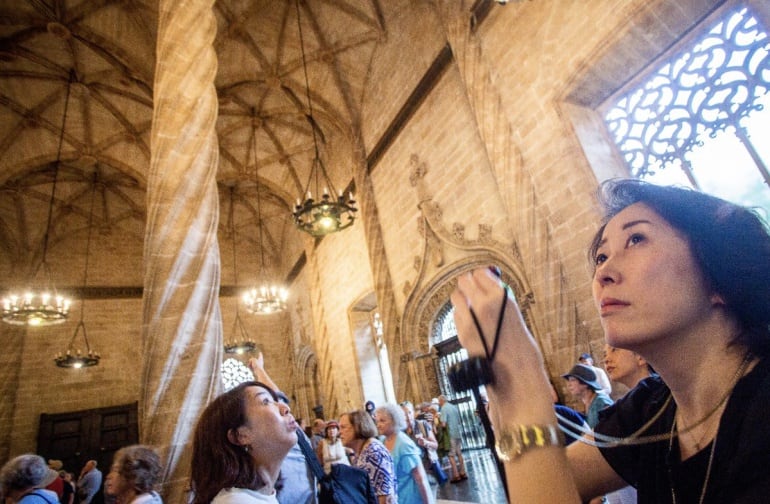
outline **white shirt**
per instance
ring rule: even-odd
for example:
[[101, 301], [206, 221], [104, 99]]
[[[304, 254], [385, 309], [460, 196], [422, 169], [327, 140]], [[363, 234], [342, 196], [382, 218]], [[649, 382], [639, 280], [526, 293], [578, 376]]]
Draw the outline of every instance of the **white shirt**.
[[162, 498], [155, 492], [153, 491], [148, 493], [144, 493], [137, 496], [131, 501], [131, 504], [163, 504]]
[[270, 496], [255, 490], [239, 488], [227, 488], [220, 491], [212, 500], [212, 504], [279, 504], [274, 491]]
[[323, 460], [324, 470], [326, 474], [330, 474], [332, 464], [340, 463], [345, 465], [349, 465], [349, 463], [345, 449], [339, 437], [336, 442], [332, 444], [328, 439], [324, 439], [322, 443], [323, 449]]
[[612, 390], [611, 382], [608, 376], [605, 371], [601, 368], [594, 366], [590, 366], [596, 374], [598, 384], [602, 387], [601, 390], [609, 396], [611, 396]]

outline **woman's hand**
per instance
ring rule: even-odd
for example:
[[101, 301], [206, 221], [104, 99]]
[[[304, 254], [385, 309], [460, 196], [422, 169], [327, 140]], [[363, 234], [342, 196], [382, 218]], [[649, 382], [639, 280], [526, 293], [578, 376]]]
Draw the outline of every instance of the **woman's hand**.
[[[454, 317], [460, 343], [465, 347], [470, 356], [486, 357], [485, 345], [492, 355], [491, 367], [495, 383], [489, 387], [493, 395], [492, 402], [500, 412], [508, 409], [517, 402], [521, 413], [523, 404], [535, 404], [540, 414], [553, 407], [550, 402], [550, 387], [540, 350], [525, 323], [519, 307], [498, 278], [486, 267], [458, 276], [457, 287], [450, 297], [454, 308]], [[494, 350], [496, 333], [504, 295], [505, 299], [505, 312], [501, 323], [496, 350]], [[471, 309], [483, 334], [479, 335]], [[485, 344], [480, 340], [485, 337]]]
[[[497, 435], [528, 425], [557, 425], [551, 397], [550, 386], [540, 350], [525, 323], [520, 310], [513, 299], [505, 294], [505, 289], [497, 277], [485, 267], [458, 277], [457, 289], [451, 295], [459, 341], [467, 350], [470, 356], [487, 356], [481, 338], [486, 338], [486, 346], [490, 351], [493, 382], [487, 386], [490, 402], [490, 416]], [[513, 458], [504, 463], [510, 502], [544, 502], [579, 503], [580, 499], [563, 449], [559, 446], [553, 445], [533, 450], [523, 455], [521, 459]], [[505, 295], [505, 312], [500, 324], [496, 353], [493, 349], [504, 296]], [[473, 313], [483, 334], [479, 334], [472, 313]]]

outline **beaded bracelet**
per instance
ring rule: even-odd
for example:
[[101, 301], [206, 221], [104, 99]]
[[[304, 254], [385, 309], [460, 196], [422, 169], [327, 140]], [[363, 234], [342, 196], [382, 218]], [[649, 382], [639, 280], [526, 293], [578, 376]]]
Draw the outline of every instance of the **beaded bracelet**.
[[551, 446], [563, 446], [563, 440], [561, 432], [557, 424], [532, 424], [514, 426], [511, 430], [503, 429], [496, 438], [495, 449], [500, 460], [504, 462], [509, 462], [519, 457], [528, 451], [534, 448], [541, 448]]

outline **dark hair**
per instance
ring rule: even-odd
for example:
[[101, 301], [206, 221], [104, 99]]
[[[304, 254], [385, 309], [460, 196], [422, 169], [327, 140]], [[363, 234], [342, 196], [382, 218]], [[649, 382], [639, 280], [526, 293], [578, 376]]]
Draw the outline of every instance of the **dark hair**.
[[234, 487], [258, 490], [266, 483], [259, 477], [252, 457], [243, 447], [235, 445], [228, 440], [228, 433], [245, 424], [246, 392], [247, 387], [258, 386], [268, 390], [277, 402], [278, 398], [271, 388], [258, 381], [247, 381], [220, 395], [209, 404], [199, 418], [194, 434], [191, 467], [191, 489], [194, 493], [193, 504], [209, 504], [222, 489]]
[[365, 440], [377, 436], [378, 432], [374, 421], [368, 412], [361, 410], [355, 410], [342, 415], [347, 417], [353, 428], [356, 439], [363, 439]]
[[741, 326], [741, 333], [733, 340], [758, 355], [770, 355], [770, 236], [765, 222], [755, 211], [698, 191], [686, 188], [655, 185], [635, 179], [609, 180], [600, 186], [599, 199], [605, 210], [605, 218], [589, 249], [589, 261], [593, 264], [607, 222], [620, 211], [635, 203], [644, 203], [686, 237], [695, 260], [707, 284], [725, 303], [726, 310], [733, 315]]
[[113, 465], [117, 466], [116, 470], [120, 476], [124, 478], [138, 493], [147, 493], [153, 490], [160, 479], [162, 467], [159, 455], [150, 446], [138, 445], [132, 445], [121, 449], [116, 452], [113, 459]]

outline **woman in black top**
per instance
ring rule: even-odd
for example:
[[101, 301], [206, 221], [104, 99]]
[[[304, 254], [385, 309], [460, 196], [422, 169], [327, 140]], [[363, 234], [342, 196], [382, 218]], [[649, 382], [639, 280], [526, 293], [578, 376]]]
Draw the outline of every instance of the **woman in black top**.
[[[581, 502], [631, 483], [638, 488], [639, 503], [766, 502], [770, 493], [770, 478], [766, 476], [770, 454], [770, 364], [767, 359], [770, 337], [770, 240], [765, 223], [753, 211], [689, 189], [656, 186], [636, 180], [606, 182], [603, 193], [606, 220], [596, 236], [589, 254], [594, 267], [593, 294], [608, 344], [639, 353], [655, 368], [660, 377], [646, 379], [621, 401], [604, 412], [596, 431], [596, 445], [574, 442], [566, 452], [546, 437], [524, 443], [525, 449], [516, 451], [516, 443], [502, 443], [498, 452], [506, 462], [506, 478], [513, 502]], [[500, 440], [530, 439], [516, 433], [548, 432], [556, 422], [550, 404], [549, 385], [539, 350], [512, 298], [504, 302], [500, 324], [502, 285], [487, 269], [460, 276], [452, 299], [459, 338], [471, 356], [487, 356], [496, 381], [486, 387], [496, 410], [492, 416]]]

